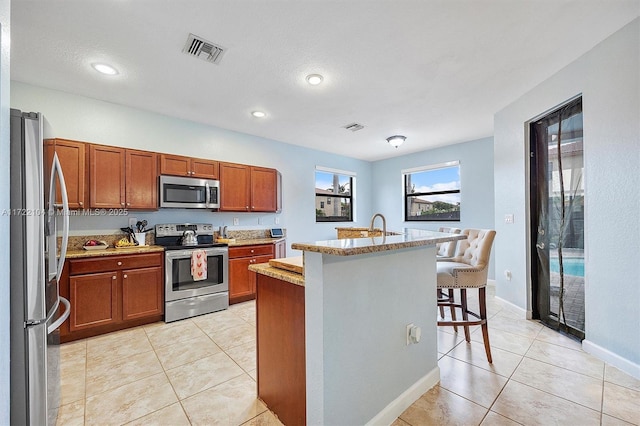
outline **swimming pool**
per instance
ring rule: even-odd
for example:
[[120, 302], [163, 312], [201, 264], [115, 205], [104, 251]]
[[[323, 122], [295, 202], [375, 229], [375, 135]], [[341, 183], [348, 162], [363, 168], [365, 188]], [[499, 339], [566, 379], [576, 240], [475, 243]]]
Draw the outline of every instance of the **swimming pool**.
[[[563, 269], [565, 275], [579, 276], [584, 277], [584, 258], [563, 258]], [[551, 272], [559, 273], [559, 267], [558, 258], [550, 258], [550, 268]]]

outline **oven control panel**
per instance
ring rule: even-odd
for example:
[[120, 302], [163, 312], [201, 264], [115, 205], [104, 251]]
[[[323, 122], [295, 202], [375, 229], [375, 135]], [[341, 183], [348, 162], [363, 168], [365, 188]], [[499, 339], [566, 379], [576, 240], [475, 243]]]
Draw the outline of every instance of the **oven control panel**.
[[184, 223], [182, 224], [159, 224], [155, 226], [155, 233], [156, 237], [161, 237], [182, 236], [185, 231], [193, 231], [197, 235], [214, 235], [213, 224], [193, 223]]

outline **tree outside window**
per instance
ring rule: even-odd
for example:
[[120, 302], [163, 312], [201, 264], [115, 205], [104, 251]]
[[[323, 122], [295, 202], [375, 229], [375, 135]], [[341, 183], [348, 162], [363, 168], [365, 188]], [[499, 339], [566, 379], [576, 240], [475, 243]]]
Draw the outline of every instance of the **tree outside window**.
[[460, 170], [458, 162], [415, 169], [404, 173], [405, 221], [460, 221]]
[[317, 170], [315, 177], [316, 217], [316, 222], [348, 222], [353, 221], [353, 192], [352, 190], [355, 179], [353, 176], [343, 174]]

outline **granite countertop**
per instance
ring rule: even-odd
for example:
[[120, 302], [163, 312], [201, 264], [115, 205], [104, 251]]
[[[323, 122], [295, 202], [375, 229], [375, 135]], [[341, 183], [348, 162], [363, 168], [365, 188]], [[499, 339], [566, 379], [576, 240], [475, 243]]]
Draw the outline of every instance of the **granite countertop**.
[[257, 273], [277, 279], [297, 285], [304, 286], [305, 284], [304, 279], [304, 275], [271, 266], [267, 263], [263, 263], [261, 264], [255, 264], [249, 265], [249, 270]]
[[118, 249], [110, 247], [104, 250], [86, 250], [82, 249], [68, 250], [66, 256], [67, 259], [94, 257], [98, 257], [120, 255], [139, 254], [144, 253], [163, 252], [165, 247], [153, 245], [150, 246], [137, 246]]
[[234, 247], [252, 245], [274, 244], [281, 241], [285, 240], [285, 238], [255, 238], [253, 239], [238, 239], [234, 242], [228, 243], [228, 247]]
[[402, 232], [397, 232], [398, 235], [392, 235], [373, 237], [329, 240], [303, 243], [295, 243], [291, 244], [291, 248], [295, 250], [309, 251], [332, 255], [341, 256], [359, 255], [363, 254], [394, 250], [430, 245], [443, 242], [465, 239], [466, 235], [445, 233], [418, 229], [404, 228]]

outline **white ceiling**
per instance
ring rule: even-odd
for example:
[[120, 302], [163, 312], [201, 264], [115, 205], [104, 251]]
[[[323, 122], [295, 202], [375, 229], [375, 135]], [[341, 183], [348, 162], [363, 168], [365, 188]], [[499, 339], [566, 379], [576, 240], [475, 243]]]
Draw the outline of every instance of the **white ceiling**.
[[[493, 135], [493, 114], [575, 59], [639, 15], [640, 0], [240, 0], [13, 0], [11, 20], [11, 79], [286, 142], [366, 160], [376, 160]], [[218, 66], [180, 53], [190, 32], [228, 49]], [[115, 77], [102, 77], [89, 66], [92, 62], [109, 62], [121, 72]], [[396, 133], [408, 136], [404, 145], [394, 150], [384, 139]], [[322, 85], [314, 87], [305, 83], [305, 75], [318, 72], [325, 77]], [[341, 127], [356, 122], [366, 126], [355, 134]], [[255, 119], [249, 112], [259, 109], [267, 112], [267, 118]]]

